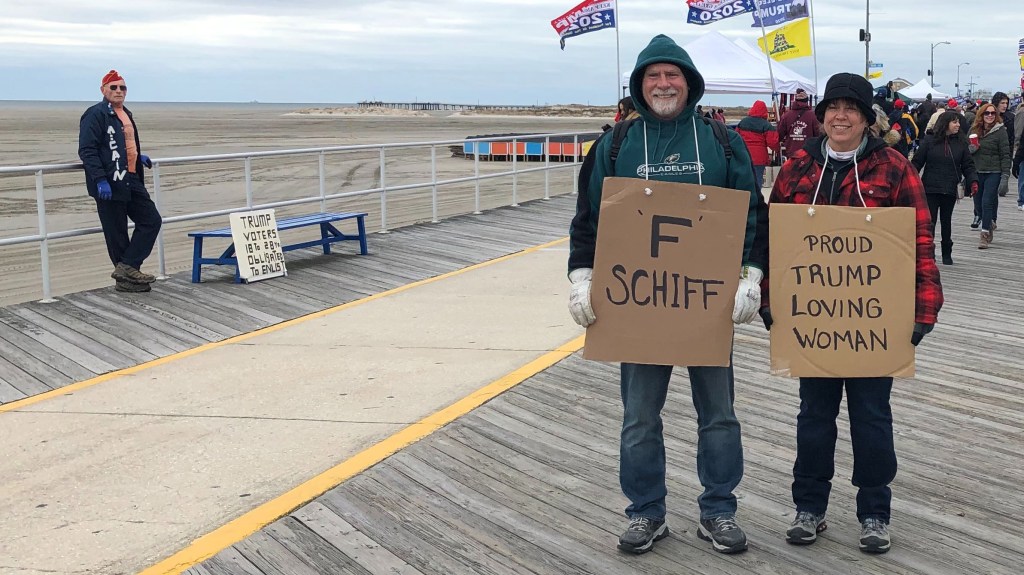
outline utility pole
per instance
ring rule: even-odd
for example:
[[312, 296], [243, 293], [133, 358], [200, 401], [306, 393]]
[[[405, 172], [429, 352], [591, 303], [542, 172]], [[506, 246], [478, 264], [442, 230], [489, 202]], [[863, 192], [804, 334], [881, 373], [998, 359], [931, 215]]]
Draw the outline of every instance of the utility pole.
[[866, 0], [866, 20], [865, 29], [861, 30], [860, 38], [865, 44], [865, 70], [864, 75], [865, 79], [870, 79], [869, 73], [870, 55], [870, 51], [869, 47], [870, 41], [870, 31], [869, 27], [870, 15], [870, 0]]
[[935, 43], [931, 44], [931, 59], [929, 73], [929, 81], [930, 85], [934, 88], [934, 48], [939, 45], [945, 44], [950, 45], [951, 43], [947, 41], [942, 41]]

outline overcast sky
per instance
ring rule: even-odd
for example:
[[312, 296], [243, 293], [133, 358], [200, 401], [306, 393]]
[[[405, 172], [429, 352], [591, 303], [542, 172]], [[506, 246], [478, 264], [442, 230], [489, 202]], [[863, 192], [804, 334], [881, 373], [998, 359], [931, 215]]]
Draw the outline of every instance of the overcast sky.
[[[0, 0], [0, 100], [97, 100], [100, 78], [112, 67], [120, 71], [130, 86], [129, 101], [315, 102], [342, 103], [367, 100], [526, 104], [563, 103], [611, 104], [616, 96], [616, 31], [604, 30], [567, 39], [563, 52], [550, 22], [580, 0], [147, 0], [107, 5], [77, 0]], [[979, 88], [1017, 92], [1021, 84], [1016, 42], [1024, 33], [1021, 16], [1011, 2], [944, 0], [921, 2], [880, 2], [871, 2], [871, 60], [884, 63], [885, 79], [903, 77], [915, 83], [927, 74], [931, 42], [952, 42], [935, 48], [936, 81], [944, 91], [954, 93], [958, 63], [964, 90], [972, 74]], [[685, 0], [619, 0], [621, 71], [631, 70], [637, 54], [655, 34], [666, 33], [683, 44], [710, 30], [753, 42], [759, 34], [746, 14], [705, 27], [687, 24]], [[814, 3], [819, 78], [841, 71], [863, 72], [864, 44], [858, 41], [858, 30], [866, 24], [864, 0], [820, 0]], [[815, 73], [811, 57], [785, 62], [809, 78]], [[713, 97], [726, 105], [749, 102], [752, 97]]]

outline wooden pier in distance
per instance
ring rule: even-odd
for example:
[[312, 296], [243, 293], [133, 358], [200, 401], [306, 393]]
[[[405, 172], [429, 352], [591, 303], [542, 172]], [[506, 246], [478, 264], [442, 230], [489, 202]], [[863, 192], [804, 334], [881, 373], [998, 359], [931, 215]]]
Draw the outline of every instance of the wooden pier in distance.
[[493, 111], [528, 110], [541, 107], [532, 105], [495, 105], [461, 104], [430, 102], [394, 102], [372, 101], [362, 101], [357, 103], [357, 108], [378, 108], [426, 111], [452, 111], [485, 110]]

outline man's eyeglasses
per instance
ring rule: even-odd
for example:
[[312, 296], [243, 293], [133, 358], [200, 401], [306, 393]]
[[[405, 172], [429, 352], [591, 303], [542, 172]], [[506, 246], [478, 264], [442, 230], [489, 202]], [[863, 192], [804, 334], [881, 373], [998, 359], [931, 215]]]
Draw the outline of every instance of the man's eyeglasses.
[[112, 84], [107, 87], [112, 91], [126, 91], [128, 86], [124, 85], [116, 85]]
[[983, 116], [995, 116], [997, 113], [994, 111], [985, 111], [984, 113], [983, 111]]

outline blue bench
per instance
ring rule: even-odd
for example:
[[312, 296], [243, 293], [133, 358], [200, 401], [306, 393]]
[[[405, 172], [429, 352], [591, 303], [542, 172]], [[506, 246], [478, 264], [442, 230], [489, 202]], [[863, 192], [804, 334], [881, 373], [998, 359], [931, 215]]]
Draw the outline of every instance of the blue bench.
[[[347, 240], [358, 240], [360, 245], [360, 255], [368, 254], [364, 219], [367, 213], [317, 213], [308, 215], [293, 217], [277, 220], [278, 231], [316, 225], [320, 226], [321, 238], [287, 245], [282, 242], [282, 248], [284, 252], [321, 245], [324, 254], [331, 254], [331, 244]], [[203, 238], [232, 238], [231, 228], [227, 227], [214, 230], [191, 232], [187, 235], [194, 238], [194, 249], [192, 271], [192, 283], [201, 283], [201, 268], [202, 264], [231, 265], [236, 267], [235, 282], [241, 281], [233, 242], [218, 258], [203, 258]], [[354, 218], [357, 220], [358, 235], [343, 234], [331, 223]]]

